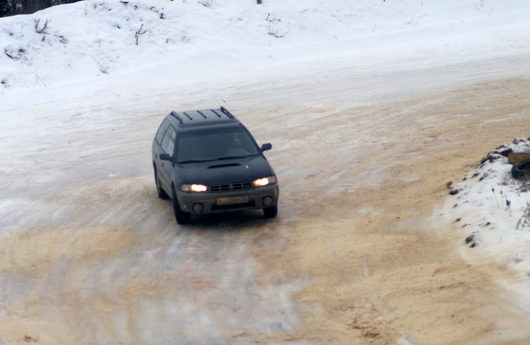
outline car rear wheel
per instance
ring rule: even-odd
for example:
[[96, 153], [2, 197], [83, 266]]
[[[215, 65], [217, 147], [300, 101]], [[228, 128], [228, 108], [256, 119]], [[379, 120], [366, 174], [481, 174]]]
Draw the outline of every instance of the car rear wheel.
[[277, 216], [278, 210], [277, 206], [273, 206], [273, 207], [264, 208], [263, 211], [265, 217], [268, 218], [273, 218]]
[[176, 194], [174, 187], [172, 190], [172, 203], [175, 216], [177, 223], [183, 225], [189, 224], [191, 221], [191, 214], [183, 211], [181, 210]]
[[161, 186], [157, 173], [156, 166], [154, 169], [154, 173], [156, 188], [157, 194], [160, 199], [164, 200], [168, 200], [169, 198], [169, 196]]

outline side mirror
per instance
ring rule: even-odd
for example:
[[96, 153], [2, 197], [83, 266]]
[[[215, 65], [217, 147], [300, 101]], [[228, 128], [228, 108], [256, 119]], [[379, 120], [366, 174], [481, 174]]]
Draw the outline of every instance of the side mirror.
[[165, 153], [161, 153], [159, 157], [161, 159], [159, 160], [166, 161], [172, 161], [172, 158], [169, 154]]
[[272, 144], [270, 143], [266, 143], [261, 146], [261, 150], [262, 152], [264, 151], [271, 150], [272, 148]]

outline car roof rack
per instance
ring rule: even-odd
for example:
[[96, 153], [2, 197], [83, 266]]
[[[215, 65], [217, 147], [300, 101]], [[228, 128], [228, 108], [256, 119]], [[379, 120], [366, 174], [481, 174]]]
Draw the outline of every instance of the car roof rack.
[[180, 124], [183, 124], [183, 120], [182, 119], [175, 111], [171, 111], [170, 114], [172, 116], [178, 120]]
[[218, 118], [222, 118], [222, 116], [223, 115], [219, 114], [219, 112], [215, 109], [210, 110], [216, 115], [217, 115]]
[[227, 109], [225, 107], [221, 106], [220, 108], [221, 112], [222, 112], [230, 118], [233, 119], [235, 118], [233, 114]]
[[207, 119], [207, 117], [202, 111], [198, 110], [197, 109], [197, 113], [201, 115], [204, 119]]
[[188, 113], [184, 111], [185, 112], [181, 112], [191, 121], [193, 121], [193, 119]]
[[226, 108], [221, 106], [220, 108], [214, 109], [190, 110], [178, 112], [174, 111], [170, 111], [170, 116], [178, 121], [178, 126], [187, 127], [191, 127], [200, 126], [217, 123], [238, 122], [235, 116]]

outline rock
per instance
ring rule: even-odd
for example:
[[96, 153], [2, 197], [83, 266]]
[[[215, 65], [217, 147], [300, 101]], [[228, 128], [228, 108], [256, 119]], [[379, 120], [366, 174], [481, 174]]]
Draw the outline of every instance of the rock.
[[474, 233], [465, 238], [465, 244], [469, 245], [470, 248], [474, 248], [478, 246], [479, 245], [478, 240], [475, 234]]
[[488, 157], [488, 161], [491, 163], [499, 159], [501, 157], [497, 155], [493, 156], [495, 155], [493, 155]]
[[514, 255], [513, 259], [515, 263], [519, 263], [523, 261], [524, 261], [525, 257], [525, 255], [521, 253], [518, 253]]
[[502, 151], [499, 152], [499, 154], [503, 156], [508, 157], [509, 154], [513, 152], [514, 151], [510, 148], [509, 148], [507, 149], [506, 149]]

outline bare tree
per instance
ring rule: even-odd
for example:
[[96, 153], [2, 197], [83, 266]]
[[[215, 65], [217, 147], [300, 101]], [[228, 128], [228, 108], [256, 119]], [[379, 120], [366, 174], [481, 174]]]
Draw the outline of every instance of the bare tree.
[[147, 32], [147, 30], [143, 29], [143, 23], [140, 28], [135, 32], [135, 42], [137, 46], [139, 43], [139, 37]]
[[43, 35], [47, 34], [48, 23], [49, 23], [48, 19], [46, 19], [44, 24], [41, 27], [40, 24], [40, 19], [34, 19], [34, 28], [36, 33], [39, 34], [43, 34]]

